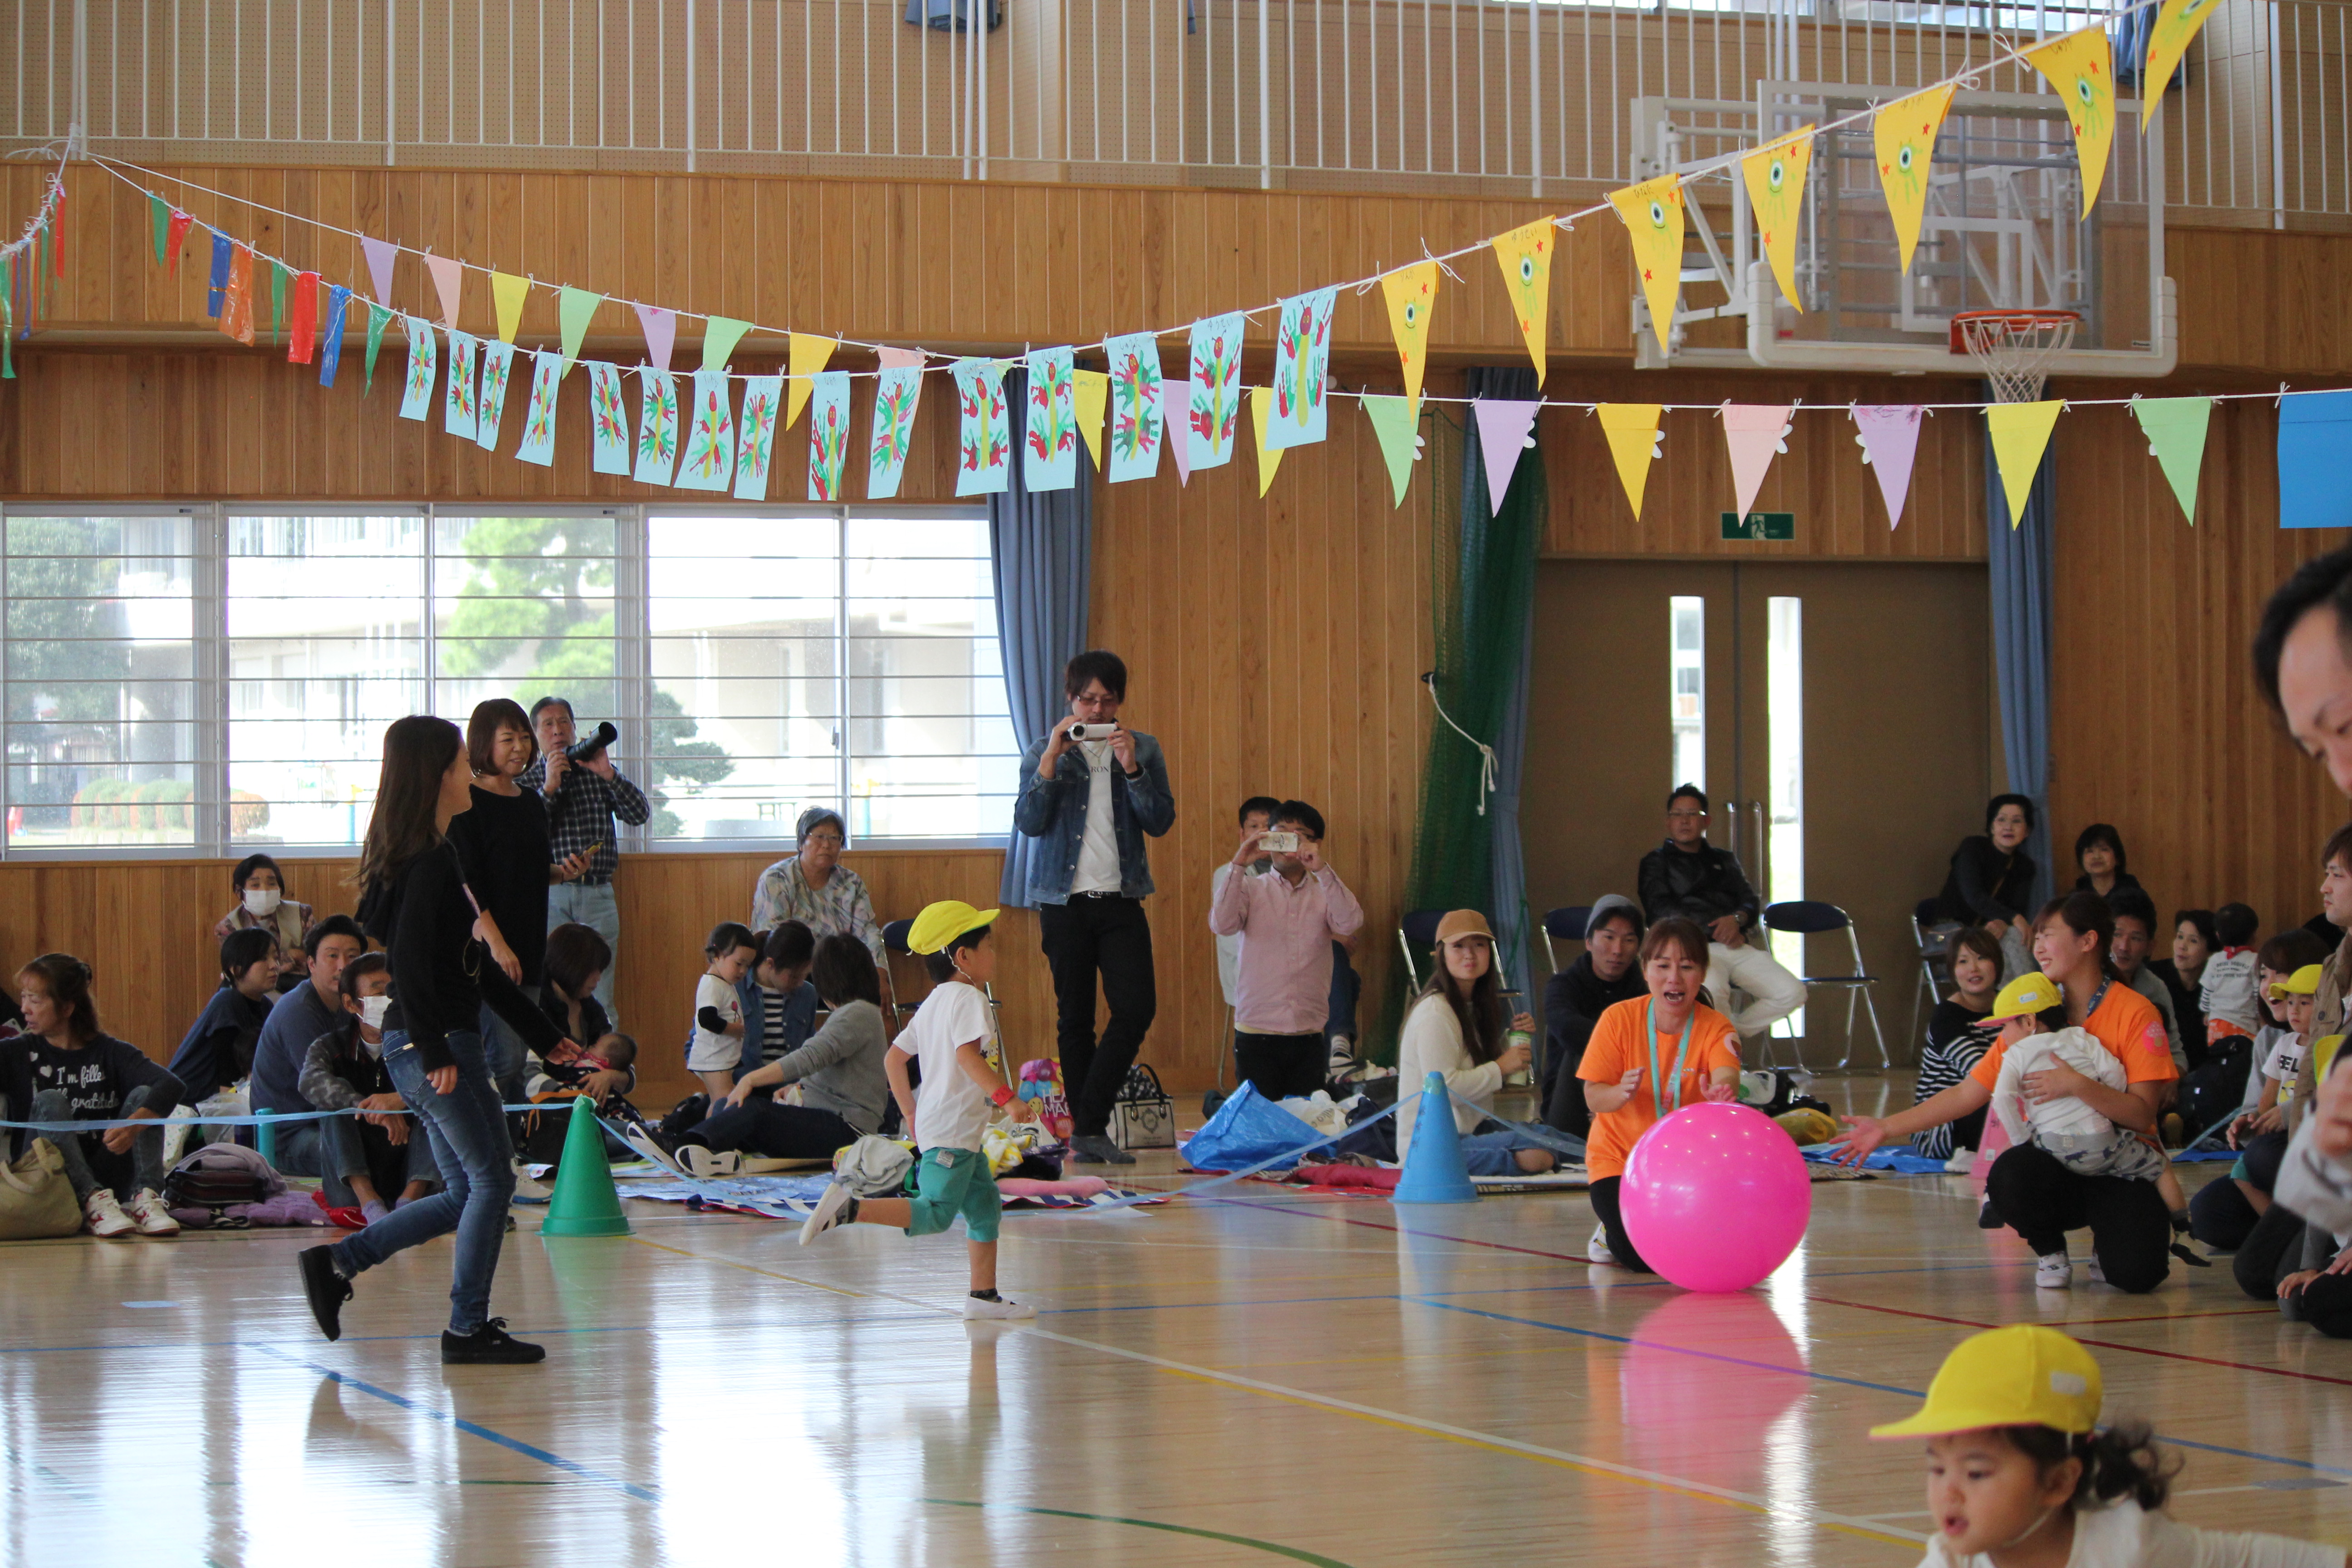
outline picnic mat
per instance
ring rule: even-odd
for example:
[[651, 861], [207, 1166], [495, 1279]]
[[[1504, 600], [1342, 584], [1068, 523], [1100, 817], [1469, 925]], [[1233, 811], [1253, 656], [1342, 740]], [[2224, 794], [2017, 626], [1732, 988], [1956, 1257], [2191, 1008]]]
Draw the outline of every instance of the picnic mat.
[[[777, 1175], [687, 1181], [643, 1162], [631, 1166], [614, 1166], [617, 1189], [622, 1197], [682, 1205], [691, 1209], [751, 1214], [777, 1219], [804, 1219], [831, 1182], [824, 1174]], [[1084, 1198], [1056, 1194], [1003, 1193], [1002, 1202], [1007, 1210], [1080, 1209], [1108, 1205], [1132, 1195], [1107, 1186], [1103, 1192]], [[1139, 1194], [1141, 1203], [1166, 1201], [1158, 1195]]]

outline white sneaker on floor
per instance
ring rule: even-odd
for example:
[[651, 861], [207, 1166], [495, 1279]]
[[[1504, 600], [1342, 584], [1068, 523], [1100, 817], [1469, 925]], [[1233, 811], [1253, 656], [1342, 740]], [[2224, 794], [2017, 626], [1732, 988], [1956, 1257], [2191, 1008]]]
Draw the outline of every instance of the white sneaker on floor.
[[159, 1194], [151, 1189], [142, 1188], [134, 1193], [124, 1210], [134, 1224], [139, 1236], [152, 1237], [172, 1237], [180, 1234], [182, 1226], [169, 1213]]
[[623, 1142], [636, 1153], [658, 1168], [682, 1173], [684, 1169], [668, 1151], [663, 1149], [644, 1126], [628, 1123], [620, 1130]]
[[967, 1320], [1016, 1321], [1034, 1318], [1036, 1314], [1034, 1306], [1004, 1300], [986, 1300], [967, 1295], [963, 1302], [962, 1316]]
[[513, 1164], [515, 1182], [514, 1198], [544, 1201], [551, 1196], [551, 1188], [527, 1174], [523, 1163], [518, 1159]]
[[2063, 1250], [2041, 1256], [2037, 1258], [2034, 1281], [2037, 1289], [2069, 1289], [2073, 1281], [2071, 1260], [2067, 1253]]
[[1965, 1175], [1972, 1173], [1977, 1152], [1971, 1149], [1959, 1149], [1946, 1162], [1945, 1169], [1948, 1173]]
[[135, 1222], [125, 1213], [112, 1192], [101, 1186], [90, 1194], [84, 1206], [86, 1227], [90, 1234], [100, 1238], [115, 1238], [132, 1234], [136, 1228]]
[[740, 1173], [740, 1155], [735, 1151], [718, 1152], [701, 1145], [689, 1143], [681, 1145], [677, 1157], [690, 1175], [704, 1180]]
[[1607, 1245], [1606, 1226], [1597, 1226], [1588, 1242], [1587, 1258], [1590, 1262], [1601, 1265], [1613, 1265], [1617, 1262]]
[[2100, 1263], [2095, 1255], [2087, 1263], [2087, 1275], [2089, 1281], [2094, 1284], [2105, 1285], [2107, 1281]]
[[802, 1227], [798, 1239], [801, 1245], [806, 1246], [819, 1234], [850, 1221], [855, 1212], [855, 1196], [845, 1184], [836, 1181], [828, 1185]]

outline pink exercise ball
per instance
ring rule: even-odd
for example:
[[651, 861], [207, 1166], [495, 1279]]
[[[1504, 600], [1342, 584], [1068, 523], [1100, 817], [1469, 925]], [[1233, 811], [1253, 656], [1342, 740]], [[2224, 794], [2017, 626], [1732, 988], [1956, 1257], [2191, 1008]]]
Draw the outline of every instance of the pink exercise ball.
[[1744, 1291], [1785, 1262], [1802, 1237], [1810, 1219], [1811, 1184], [1804, 1162], [1790, 1134], [1759, 1111], [1735, 1104], [1702, 1103], [1683, 1108], [1654, 1125], [1638, 1140], [1628, 1160], [1620, 1193], [1622, 1217], [1629, 1237], [1643, 1260], [1667, 1280], [1695, 1292]]

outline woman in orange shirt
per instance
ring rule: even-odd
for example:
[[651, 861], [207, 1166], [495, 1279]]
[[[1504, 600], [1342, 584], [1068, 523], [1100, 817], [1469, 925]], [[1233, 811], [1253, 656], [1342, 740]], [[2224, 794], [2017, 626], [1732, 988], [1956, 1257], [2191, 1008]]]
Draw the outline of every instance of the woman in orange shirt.
[[1634, 1250], [1623, 1229], [1619, 1194], [1626, 1160], [1638, 1139], [1663, 1116], [1699, 1100], [1727, 1101], [1735, 1098], [1738, 1073], [1736, 1034], [1729, 1019], [1708, 1005], [1702, 987], [1709, 962], [1708, 934], [1693, 921], [1672, 917], [1650, 928], [1640, 948], [1641, 973], [1649, 995], [1612, 1005], [1601, 1015], [1578, 1069], [1592, 1120], [1586, 1154], [1591, 1202], [1599, 1225], [1587, 1247], [1591, 1261], [1654, 1273]]

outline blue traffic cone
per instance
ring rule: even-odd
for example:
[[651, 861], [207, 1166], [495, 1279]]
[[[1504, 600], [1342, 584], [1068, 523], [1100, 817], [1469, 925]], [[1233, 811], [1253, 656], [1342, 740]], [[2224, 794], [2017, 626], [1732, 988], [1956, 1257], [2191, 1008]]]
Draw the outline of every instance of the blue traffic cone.
[[1442, 1075], [1433, 1070], [1426, 1077], [1402, 1174], [1391, 1195], [1395, 1203], [1450, 1204], [1476, 1201], [1479, 1195], [1468, 1174], [1449, 1096]]

